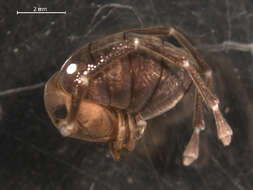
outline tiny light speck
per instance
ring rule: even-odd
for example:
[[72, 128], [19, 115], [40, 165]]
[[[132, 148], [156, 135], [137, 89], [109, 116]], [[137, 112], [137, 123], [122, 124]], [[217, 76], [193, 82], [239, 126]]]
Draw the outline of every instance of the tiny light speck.
[[19, 49], [17, 48], [15, 48], [13, 49], [14, 53], [18, 53]]
[[82, 84], [86, 86], [88, 86], [89, 81], [87, 77], [86, 76], [82, 76], [81, 79]]
[[134, 43], [135, 47], [137, 47], [139, 43], [139, 39], [137, 37], [135, 40], [134, 38]]
[[70, 64], [67, 68], [66, 70], [67, 74], [73, 74], [77, 69], [77, 65], [75, 64]]

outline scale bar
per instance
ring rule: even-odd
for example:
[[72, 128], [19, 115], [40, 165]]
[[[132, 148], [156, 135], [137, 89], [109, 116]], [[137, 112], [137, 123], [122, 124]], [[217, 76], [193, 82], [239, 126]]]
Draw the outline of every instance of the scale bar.
[[45, 12], [47, 11], [43, 12], [27, 12], [17, 11], [17, 15], [20, 14], [66, 14], [66, 11], [62, 12]]

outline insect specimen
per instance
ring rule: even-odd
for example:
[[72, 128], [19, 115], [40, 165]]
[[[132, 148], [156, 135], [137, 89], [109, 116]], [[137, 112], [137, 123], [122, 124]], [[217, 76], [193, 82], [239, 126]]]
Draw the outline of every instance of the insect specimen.
[[[218, 137], [226, 147], [230, 144], [233, 132], [223, 116], [219, 108], [219, 100], [212, 90], [212, 72], [207, 64], [196, 50], [182, 34], [172, 27], [159, 26], [149, 28], [133, 29], [115, 34], [102, 39], [86, 44], [69, 57], [59, 71], [54, 74], [46, 84], [44, 96], [46, 109], [52, 121], [62, 135], [92, 142], [108, 142], [112, 156], [117, 161], [120, 157], [120, 152], [124, 150], [133, 151], [138, 140], [143, 136], [148, 120], [160, 115], [174, 107], [185, 95], [192, 84], [195, 88], [193, 119], [193, 134], [183, 153], [183, 165], [189, 165], [199, 157], [199, 132], [205, 128], [202, 106], [203, 102], [211, 110], [215, 118]], [[180, 48], [164, 39], [169, 36], [173, 37], [181, 46]]]

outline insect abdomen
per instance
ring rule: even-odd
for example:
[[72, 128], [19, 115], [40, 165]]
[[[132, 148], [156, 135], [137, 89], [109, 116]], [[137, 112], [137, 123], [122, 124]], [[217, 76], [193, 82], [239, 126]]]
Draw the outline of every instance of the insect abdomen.
[[163, 67], [159, 84], [148, 103], [140, 112], [142, 116], [145, 120], [153, 118], [169, 110], [175, 106], [183, 97], [185, 93], [189, 87], [191, 83], [191, 81], [188, 76], [186, 72], [183, 70], [178, 69], [177, 72], [174, 72], [168, 68]]
[[[126, 109], [128, 112], [135, 113], [141, 112], [144, 117], [149, 118], [160, 114], [163, 112], [168, 110], [181, 99], [185, 91], [184, 85], [182, 83], [182, 77], [186, 77], [185, 72], [177, 70], [176, 74], [165, 68], [162, 64], [151, 58], [137, 53], [133, 53], [129, 55], [113, 61], [105, 70], [98, 74], [90, 84], [89, 87], [88, 99], [89, 99], [103, 105], [114, 107], [121, 109]], [[185, 85], [189, 87], [189, 84]]]

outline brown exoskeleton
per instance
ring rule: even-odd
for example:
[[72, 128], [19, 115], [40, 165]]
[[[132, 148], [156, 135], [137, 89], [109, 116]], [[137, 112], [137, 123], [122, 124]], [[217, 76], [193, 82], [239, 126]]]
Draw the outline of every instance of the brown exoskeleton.
[[[147, 125], [146, 121], [164, 113], [174, 107], [182, 98], [193, 83], [195, 87], [195, 93], [193, 121], [193, 134], [183, 154], [183, 165], [189, 165], [198, 158], [199, 150], [199, 132], [205, 128], [202, 107], [202, 100], [212, 112], [216, 122], [218, 137], [225, 146], [231, 143], [232, 131], [219, 109], [219, 100], [212, 91], [212, 73], [209, 67], [184, 36], [172, 27], [152, 27], [150, 28], [134, 29], [112, 35], [103, 39], [89, 43], [77, 50], [65, 63], [60, 70], [53, 75], [46, 84], [44, 98], [47, 111], [52, 121], [62, 135], [93, 142], [109, 142], [111, 153], [114, 159], [119, 159], [121, 150], [133, 151], [137, 141], [142, 136]], [[162, 39], [167, 36], [173, 36], [183, 48], [178, 47]]]

